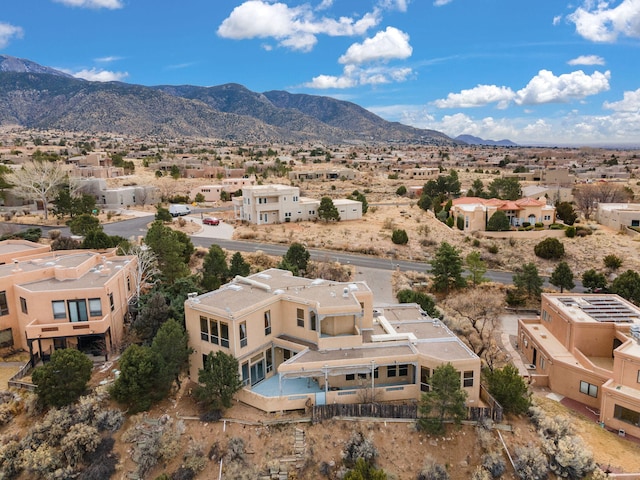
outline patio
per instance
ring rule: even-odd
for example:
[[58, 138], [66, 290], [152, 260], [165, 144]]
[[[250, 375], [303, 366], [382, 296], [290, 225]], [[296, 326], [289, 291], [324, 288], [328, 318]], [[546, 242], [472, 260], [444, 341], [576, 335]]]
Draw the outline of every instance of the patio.
[[276, 373], [275, 375], [251, 387], [251, 391], [260, 395], [267, 397], [276, 397], [293, 395], [321, 393], [325, 391], [319, 387], [318, 383], [311, 378], [280, 378], [280, 374]]

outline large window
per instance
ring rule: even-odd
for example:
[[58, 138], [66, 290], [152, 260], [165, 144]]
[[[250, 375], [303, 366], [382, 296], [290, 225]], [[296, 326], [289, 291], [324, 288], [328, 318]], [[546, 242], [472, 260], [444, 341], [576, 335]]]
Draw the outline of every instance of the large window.
[[208, 341], [209, 339], [208, 323], [208, 319], [206, 317], [200, 316], [200, 324], [201, 336], [201, 340]]
[[297, 310], [297, 326], [300, 327], [304, 327], [304, 310], [299, 308]]
[[464, 371], [463, 374], [463, 387], [473, 387], [474, 381], [474, 372], [472, 371]]
[[9, 314], [8, 301], [7, 303], [6, 291], [2, 291], [1, 293], [0, 291], [0, 316], [8, 315]]
[[247, 345], [247, 331], [246, 322], [241, 322], [239, 325], [239, 329], [240, 347], [246, 347]]
[[389, 378], [398, 376], [397, 375], [397, 366], [395, 365], [390, 365], [392, 366], [387, 366], [387, 377]]
[[431, 372], [430, 368], [422, 366], [420, 372], [420, 381], [421, 391], [424, 392], [429, 392], [430, 390], [430, 380]]
[[401, 376], [408, 376], [408, 366], [407, 364], [403, 364], [398, 366], [398, 375]]
[[99, 298], [92, 298], [90, 299], [89, 300], [89, 308], [90, 316], [95, 317], [102, 316], [102, 312], [101, 299]]
[[229, 346], [229, 331], [228, 324], [223, 322], [220, 322], [220, 345], [223, 347], [228, 348]]
[[264, 312], [264, 322], [265, 336], [270, 335], [272, 330], [271, 325], [271, 319], [270, 310]]
[[309, 313], [310, 321], [310, 330], [315, 331], [317, 331], [317, 316], [315, 312], [314, 311], [310, 311]]
[[[210, 342], [217, 345], [219, 344], [219, 332], [218, 323], [217, 321], [213, 319], [209, 319], [210, 331]], [[227, 341], [227, 345], [228, 347], [228, 343]]]
[[589, 383], [585, 381], [581, 381], [580, 384], [580, 392], [587, 395], [597, 398], [598, 394], [598, 386]]
[[636, 426], [640, 426], [640, 412], [635, 411], [622, 406], [616, 404], [614, 407], [614, 418], [632, 424]]
[[52, 301], [52, 303], [53, 315], [54, 319], [62, 319], [66, 318], [66, 313], [65, 302], [62, 300], [58, 301]]
[[80, 300], [68, 300], [67, 305], [69, 313], [69, 318], [71, 322], [81, 322], [88, 321], [87, 309], [87, 305], [86, 300], [82, 299]]

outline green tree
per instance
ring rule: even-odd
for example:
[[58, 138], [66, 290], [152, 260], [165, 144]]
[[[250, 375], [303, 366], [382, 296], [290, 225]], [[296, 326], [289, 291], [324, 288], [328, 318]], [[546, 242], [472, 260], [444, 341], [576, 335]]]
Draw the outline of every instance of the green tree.
[[67, 216], [73, 217], [82, 214], [91, 214], [95, 208], [95, 198], [91, 195], [83, 194], [77, 195], [73, 195], [68, 184], [60, 188], [53, 200], [54, 205], [53, 212], [56, 217], [60, 218]]
[[132, 328], [136, 333], [141, 341], [149, 346], [163, 323], [169, 319], [170, 314], [170, 310], [165, 297], [161, 292], [155, 291], [142, 306], [139, 313], [133, 323]]
[[409, 239], [406, 230], [402, 229], [394, 229], [392, 233], [391, 239], [394, 244], [402, 245], [406, 245], [408, 243]]
[[174, 380], [179, 390], [181, 385], [180, 378], [180, 374], [184, 368], [188, 365], [189, 356], [192, 351], [188, 345], [188, 337], [183, 327], [175, 319], [169, 319], [161, 325], [154, 338], [151, 347], [158, 355], [162, 359], [163, 369], [162, 373], [165, 378], [165, 382], [171, 384]]
[[318, 208], [318, 217], [326, 222], [331, 221], [340, 221], [340, 216], [338, 210], [335, 206], [331, 198], [326, 196], [321, 198], [320, 204]]
[[300, 243], [294, 242], [288, 249], [278, 267], [290, 271], [296, 276], [303, 275], [307, 270], [310, 254], [306, 248]]
[[399, 196], [403, 196], [407, 194], [407, 189], [404, 185], [400, 185], [402, 186], [398, 187], [395, 193]]
[[609, 254], [604, 257], [603, 260], [605, 267], [612, 271], [615, 271], [619, 269], [622, 265], [623, 261], [621, 258], [614, 254]]
[[209, 291], [215, 290], [219, 288], [221, 284], [225, 283], [229, 277], [229, 266], [228, 266], [225, 253], [219, 245], [212, 244], [204, 258], [203, 264], [201, 285], [204, 290]]
[[189, 269], [185, 259], [185, 250], [187, 250], [187, 246], [181, 242], [180, 238], [175, 231], [170, 228], [165, 226], [159, 221], [154, 221], [148, 231], [145, 237], [145, 244], [155, 253], [158, 263], [158, 267], [165, 282], [172, 283], [179, 278], [189, 275]]
[[68, 222], [69, 227], [72, 234], [77, 235], [86, 236], [89, 232], [94, 231], [102, 231], [103, 228], [98, 218], [90, 214], [82, 214], [75, 217]]
[[343, 478], [345, 480], [387, 480], [387, 475], [383, 469], [377, 469], [363, 458], [358, 458], [353, 468], [347, 471], [347, 472]]
[[463, 262], [458, 249], [446, 242], [442, 242], [435, 254], [434, 258], [431, 262], [431, 272], [433, 276], [433, 286], [435, 290], [447, 294], [449, 293], [450, 288], [462, 288], [466, 286], [466, 282], [462, 275], [463, 270], [462, 265]]
[[617, 294], [635, 304], [636, 305], [640, 306], [640, 274], [632, 270], [627, 270], [612, 281], [610, 288], [610, 292]]
[[433, 204], [432, 198], [427, 195], [423, 193], [420, 197], [417, 203], [418, 207], [422, 209], [423, 210], [428, 211], [432, 206], [432, 202]]
[[484, 198], [488, 195], [484, 189], [484, 184], [481, 179], [475, 179], [472, 184], [472, 186], [467, 193], [467, 196], [474, 197]]
[[521, 186], [519, 182], [516, 178], [496, 178], [488, 185], [489, 192], [489, 196], [505, 200], [516, 200], [520, 198], [522, 194]]
[[488, 219], [486, 227], [488, 231], [506, 231], [510, 230], [511, 226], [509, 219], [506, 214], [502, 211], [497, 211]]
[[518, 415], [526, 413], [531, 405], [531, 394], [528, 389], [527, 385], [516, 367], [508, 363], [505, 367], [485, 372], [488, 389], [491, 394], [500, 404], [503, 408], [505, 413], [510, 413]]
[[415, 303], [419, 305], [423, 311], [425, 311], [430, 317], [437, 318], [442, 318], [442, 313], [437, 309], [435, 301], [433, 297], [425, 293], [416, 291], [409, 289], [403, 289], [397, 292], [396, 296], [399, 303]]
[[217, 351], [214, 355], [211, 351], [206, 358], [203, 368], [199, 370], [198, 377], [199, 386], [195, 389], [195, 396], [201, 402], [210, 410], [220, 410], [223, 408], [229, 408], [236, 392], [242, 388], [242, 382], [238, 370], [239, 366], [236, 358], [221, 351]]
[[451, 170], [448, 175], [441, 175], [435, 180], [429, 180], [423, 187], [423, 193], [432, 198], [442, 195], [446, 197], [456, 197], [460, 195], [461, 184], [459, 180], [457, 172], [455, 170]]
[[46, 406], [60, 407], [74, 403], [86, 389], [87, 384], [91, 377], [93, 363], [84, 353], [74, 349], [62, 349], [54, 351], [49, 362], [35, 369], [32, 374], [32, 380], [35, 385], [39, 401]]
[[556, 216], [566, 224], [570, 226], [574, 224], [578, 216], [572, 204], [568, 202], [559, 202], [556, 206]]
[[119, 367], [120, 374], [111, 388], [111, 394], [117, 402], [127, 405], [130, 414], [148, 410], [156, 402], [165, 397], [170, 386], [166, 384], [166, 377], [162, 375], [163, 371], [163, 365], [162, 358], [152, 348], [132, 344], [120, 356]]
[[589, 269], [583, 273], [582, 278], [582, 284], [585, 289], [590, 292], [600, 291], [606, 289], [607, 285], [607, 280], [604, 274], [596, 271], [595, 269]]
[[367, 213], [368, 209], [368, 203], [366, 198], [365, 195], [357, 190], [354, 190], [354, 191], [348, 198], [362, 203], [362, 213], [363, 215]]
[[558, 259], [562, 258], [565, 254], [564, 246], [561, 241], [554, 237], [550, 237], [543, 240], [534, 246], [534, 251], [535, 255], [541, 258], [548, 259]]
[[233, 278], [238, 275], [245, 277], [250, 274], [250, 265], [246, 262], [244, 258], [240, 252], [235, 252], [231, 259], [229, 271], [229, 277]]
[[169, 209], [165, 208], [160, 205], [157, 205], [157, 210], [155, 215], [155, 219], [156, 221], [167, 222], [172, 222], [173, 218], [170, 213]]
[[200, 192], [199, 192], [195, 195], [194, 200], [197, 203], [204, 203], [205, 201], [205, 196]]
[[160, 284], [158, 291], [162, 293], [165, 298], [169, 300], [169, 317], [177, 320], [184, 326], [184, 304], [190, 293], [200, 294], [205, 292], [200, 288], [199, 281], [199, 277], [195, 275], [190, 275], [185, 277], [181, 277], [171, 284]]
[[444, 420], [451, 417], [458, 425], [466, 415], [465, 403], [468, 393], [462, 389], [460, 374], [452, 364], [448, 363], [439, 366], [433, 370], [433, 374], [429, 380], [430, 391], [422, 395], [419, 408], [422, 417], [417, 421], [420, 428], [431, 433], [442, 433], [444, 429]]
[[522, 271], [513, 275], [513, 283], [520, 292], [524, 292], [530, 297], [539, 298], [542, 292], [543, 279], [539, 276], [537, 266], [533, 263], [527, 263], [522, 266]]
[[468, 278], [471, 279], [473, 286], [476, 286], [481, 283], [487, 281], [487, 278], [483, 276], [486, 273], [487, 269], [485, 262], [481, 258], [480, 252], [476, 251], [469, 253], [466, 257], [466, 263], [467, 269], [470, 274]]
[[178, 166], [176, 165], [172, 165], [171, 168], [170, 173], [171, 177], [175, 180], [179, 179], [181, 176], [180, 170]]
[[561, 293], [563, 293], [564, 289], [570, 290], [574, 288], [575, 284], [573, 280], [574, 276], [569, 266], [566, 262], [560, 262], [556, 267], [552, 273], [550, 279], [550, 283], [555, 286], [559, 288]]
[[[99, 250], [113, 248], [118, 244], [114, 244], [114, 238], [108, 235], [102, 230], [89, 230], [85, 235], [85, 237], [82, 243], [82, 248], [87, 249], [92, 249]], [[115, 242], [123, 237], [115, 237]]]

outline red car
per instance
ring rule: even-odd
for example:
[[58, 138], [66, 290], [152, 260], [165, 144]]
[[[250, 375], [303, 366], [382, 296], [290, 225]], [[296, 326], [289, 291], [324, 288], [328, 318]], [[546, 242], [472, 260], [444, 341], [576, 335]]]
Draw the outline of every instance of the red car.
[[203, 224], [208, 225], [212, 225], [216, 226], [219, 225], [220, 221], [218, 218], [212, 217], [205, 217], [203, 220]]

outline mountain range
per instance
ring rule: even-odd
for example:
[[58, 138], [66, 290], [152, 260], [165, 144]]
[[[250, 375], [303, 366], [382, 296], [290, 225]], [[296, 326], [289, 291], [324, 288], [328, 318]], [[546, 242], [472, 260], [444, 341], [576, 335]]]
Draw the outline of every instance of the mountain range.
[[247, 143], [264, 142], [276, 143], [319, 142], [330, 144], [350, 144], [405, 143], [449, 146], [461, 143], [438, 131], [416, 128], [385, 120], [353, 103], [322, 96], [294, 94], [284, 91], [254, 92], [241, 85], [232, 83], [211, 87], [189, 86], [146, 86], [115, 82], [94, 82], [75, 78], [63, 72], [26, 60], [0, 54], [0, 125], [17, 125], [27, 128], [61, 130], [94, 134], [109, 133], [138, 136], [155, 136], [168, 138], [189, 137], [203, 137]]
[[495, 146], [510, 147], [515, 147], [519, 145], [507, 139], [497, 141], [493, 140], [488, 140], [477, 137], [470, 135], [458, 135], [454, 140], [471, 145]]

